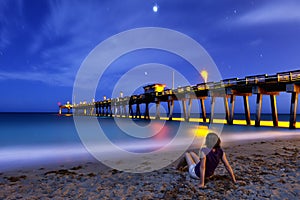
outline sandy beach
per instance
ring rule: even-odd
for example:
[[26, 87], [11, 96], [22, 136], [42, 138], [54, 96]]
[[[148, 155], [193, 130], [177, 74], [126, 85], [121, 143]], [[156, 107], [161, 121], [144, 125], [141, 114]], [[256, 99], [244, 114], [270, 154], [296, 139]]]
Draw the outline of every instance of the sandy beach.
[[[222, 163], [217, 169], [214, 176], [206, 181], [207, 189], [200, 189], [198, 186], [198, 181], [190, 178], [186, 167], [182, 167], [182, 158], [167, 167], [153, 172], [141, 174], [128, 173], [119, 171], [103, 166], [99, 162], [77, 163], [70, 166], [64, 165], [53, 167], [46, 167], [35, 169], [27, 169], [16, 171], [0, 173], [0, 199], [271, 199], [297, 199], [300, 195], [300, 157], [299, 153], [300, 141], [300, 136], [292, 138], [276, 140], [264, 140], [241, 144], [224, 144], [224, 149], [235, 173], [238, 183], [233, 185]], [[176, 168], [180, 165], [180, 169]]]

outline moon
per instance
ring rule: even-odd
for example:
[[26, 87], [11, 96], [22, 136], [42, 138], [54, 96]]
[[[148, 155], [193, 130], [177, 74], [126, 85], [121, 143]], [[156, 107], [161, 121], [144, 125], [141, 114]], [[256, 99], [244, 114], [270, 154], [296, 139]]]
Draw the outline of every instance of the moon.
[[153, 12], [156, 12], [154, 13], [158, 12], [158, 5], [156, 3], [153, 7]]

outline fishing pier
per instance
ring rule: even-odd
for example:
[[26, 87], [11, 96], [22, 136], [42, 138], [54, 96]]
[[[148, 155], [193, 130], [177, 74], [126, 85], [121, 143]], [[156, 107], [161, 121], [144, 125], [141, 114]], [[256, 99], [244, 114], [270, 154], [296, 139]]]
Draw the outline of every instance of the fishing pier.
[[[296, 128], [296, 120], [298, 100], [298, 95], [300, 92], [300, 69], [293, 71], [283, 72], [273, 75], [269, 75], [265, 74], [252, 76], [247, 76], [243, 78], [237, 78], [225, 79], [218, 82], [212, 82], [202, 83], [191, 86], [179, 87], [175, 89], [165, 89], [165, 84], [153, 84], [144, 87], [144, 93], [136, 95], [122, 97], [124, 93], [120, 92], [120, 97], [108, 99], [106, 97], [101, 101], [83, 102], [79, 104], [68, 104], [59, 106], [59, 113], [62, 114], [62, 109], [72, 110], [74, 115], [87, 115], [96, 116], [119, 117], [127, 117], [145, 119], [150, 119], [149, 110], [149, 104], [154, 103], [156, 107], [155, 119], [161, 119], [160, 112], [160, 105], [166, 102], [168, 109], [167, 120], [173, 120], [174, 106], [174, 102], [177, 101], [181, 103], [183, 114], [183, 120], [187, 121], [191, 121], [191, 110], [193, 100], [200, 100], [201, 113], [199, 117], [199, 122], [214, 123], [215, 108], [216, 98], [222, 98], [224, 103], [225, 115], [225, 119], [224, 123], [229, 124], [235, 124], [234, 115], [235, 101], [237, 97], [242, 97], [245, 117], [245, 124], [250, 125], [261, 126], [262, 100], [263, 96], [268, 96], [270, 100], [272, 119], [272, 126], [278, 127], [278, 118], [276, 98], [281, 93], [290, 93], [291, 97], [290, 106], [289, 128]], [[256, 105], [255, 121], [253, 125], [251, 122], [248, 97], [256, 94]], [[210, 113], [208, 117], [204, 102], [210, 99]], [[145, 105], [144, 113], [141, 110], [141, 105]]]

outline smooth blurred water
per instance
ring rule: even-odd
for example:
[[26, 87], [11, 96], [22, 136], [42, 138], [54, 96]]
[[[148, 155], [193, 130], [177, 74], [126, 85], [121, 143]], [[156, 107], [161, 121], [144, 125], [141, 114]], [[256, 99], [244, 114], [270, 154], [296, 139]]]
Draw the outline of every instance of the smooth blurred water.
[[26, 167], [43, 164], [59, 164], [84, 159], [91, 159], [82, 144], [77, 134], [72, 117], [58, 116], [57, 114], [41, 113], [0, 113], [0, 171], [19, 169]]
[[[72, 117], [60, 116], [56, 114], [42, 113], [0, 113], [0, 172], [8, 170], [19, 169], [30, 166], [38, 166], [52, 164], [61, 164], [69, 162], [84, 161], [88, 161], [93, 160], [92, 156], [87, 152], [78, 135]], [[99, 123], [106, 133], [109, 140], [116, 145], [129, 151], [137, 152], [141, 153], [154, 150], [161, 147], [167, 142], [171, 141], [178, 129], [180, 122], [174, 121], [166, 122], [161, 130], [155, 136], [148, 139], [130, 137], [119, 129], [112, 118], [98, 118]], [[238, 126], [224, 126], [221, 137], [223, 142], [244, 141], [271, 138], [291, 137], [300, 134], [300, 130], [292, 130], [280, 128], [266, 127]], [[186, 134], [195, 134], [199, 123], [190, 123], [186, 128]], [[147, 126], [147, 122], [140, 120], [134, 120], [140, 126]], [[89, 117], [84, 117], [88, 126]], [[280, 116], [280, 119], [288, 117], [286, 116]], [[184, 137], [181, 141], [184, 142]]]

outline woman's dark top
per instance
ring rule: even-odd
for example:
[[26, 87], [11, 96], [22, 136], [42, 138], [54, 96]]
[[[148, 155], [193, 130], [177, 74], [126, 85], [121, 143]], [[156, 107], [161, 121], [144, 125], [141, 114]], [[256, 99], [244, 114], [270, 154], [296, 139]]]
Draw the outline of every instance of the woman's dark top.
[[[222, 158], [223, 154], [223, 150], [220, 148], [215, 148], [215, 151], [209, 148], [202, 148], [201, 150], [201, 154], [203, 152], [206, 156], [206, 164], [205, 177], [209, 177], [213, 175], [215, 170], [219, 163]], [[195, 167], [195, 172], [198, 177], [200, 177], [200, 161]]]

